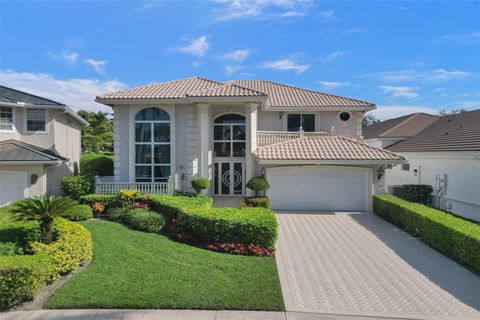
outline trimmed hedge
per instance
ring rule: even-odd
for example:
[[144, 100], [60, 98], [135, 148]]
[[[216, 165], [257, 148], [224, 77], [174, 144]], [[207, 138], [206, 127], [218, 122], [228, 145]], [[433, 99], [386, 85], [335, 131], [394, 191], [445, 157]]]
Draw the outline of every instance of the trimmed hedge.
[[256, 197], [246, 197], [245, 200], [245, 205], [248, 207], [257, 207], [270, 209], [270, 199], [267, 197], [263, 197], [260, 196]]
[[81, 174], [92, 177], [97, 176], [113, 176], [114, 172], [114, 164], [113, 157], [105, 154], [88, 153], [81, 156], [80, 161], [80, 170]]
[[119, 221], [127, 225], [136, 230], [153, 233], [159, 233], [165, 225], [165, 219], [160, 213], [146, 209], [119, 208], [113, 211], [110, 217], [114, 220]]
[[105, 211], [107, 211], [121, 206], [121, 202], [117, 195], [113, 194], [91, 194], [80, 197], [79, 202], [80, 204], [84, 204], [89, 206], [91, 209], [95, 202], [100, 203], [105, 206]]
[[61, 187], [63, 194], [77, 200], [82, 196], [89, 194], [93, 191], [93, 182], [92, 178], [82, 175], [70, 175], [62, 177], [61, 182]]
[[63, 217], [69, 220], [74, 221], [81, 221], [89, 219], [93, 217], [93, 212], [91, 207], [85, 204], [81, 204], [77, 206], [76, 206], [74, 210], [70, 213], [68, 215], [64, 215]]
[[0, 225], [0, 243], [13, 243], [18, 249], [25, 253], [32, 253], [31, 244], [34, 242], [38, 242], [42, 240], [42, 234], [41, 230], [40, 225], [37, 221], [11, 221]]
[[420, 185], [410, 184], [406, 184], [402, 186], [402, 198], [406, 199], [406, 200], [423, 204], [429, 206], [432, 204], [432, 199], [433, 199], [432, 195], [433, 189], [431, 185]]
[[385, 194], [373, 196], [373, 209], [374, 213], [394, 224], [417, 236], [424, 242], [430, 246], [463, 265], [470, 268], [476, 272], [480, 272], [480, 226], [476, 224], [435, 209], [390, 195]]
[[152, 196], [151, 203], [152, 208], [164, 214], [170, 219], [174, 220], [180, 229], [198, 239], [207, 243], [239, 243], [247, 245], [252, 244], [257, 245], [263, 248], [268, 248], [274, 246], [277, 236], [278, 224], [273, 211], [263, 208], [246, 208], [242, 209], [232, 208], [212, 208], [212, 199], [206, 196], [192, 197], [170, 196]]

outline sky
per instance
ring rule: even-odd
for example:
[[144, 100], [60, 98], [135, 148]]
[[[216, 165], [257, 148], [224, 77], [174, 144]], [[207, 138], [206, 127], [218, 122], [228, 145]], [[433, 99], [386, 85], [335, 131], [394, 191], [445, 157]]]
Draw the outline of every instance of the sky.
[[238, 79], [263, 79], [373, 102], [378, 106], [373, 113], [382, 120], [414, 112], [438, 113], [440, 109], [480, 109], [480, 1], [304, 1], [285, 0], [141, 1], [0, 1], [0, 84], [29, 92], [68, 104], [75, 110], [81, 109], [111, 111], [108, 107], [93, 102], [96, 95], [111, 91], [192, 76], [199, 76], [219, 81]]

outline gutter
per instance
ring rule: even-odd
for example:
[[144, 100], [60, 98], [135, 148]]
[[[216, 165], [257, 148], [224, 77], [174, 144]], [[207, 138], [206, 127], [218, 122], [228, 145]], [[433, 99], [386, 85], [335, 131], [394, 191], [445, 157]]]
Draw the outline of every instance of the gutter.
[[55, 164], [59, 165], [63, 163], [63, 161], [58, 160], [54, 160], [40, 161], [42, 160], [37, 161], [29, 160], [30, 161], [12, 160], [9, 160], [5, 161], [0, 161], [0, 166], [3, 165], [9, 165], [13, 164], [17, 165], [44, 164]]
[[368, 165], [389, 164], [396, 164], [407, 163], [407, 160], [293, 160], [295, 159], [289, 160], [263, 160], [259, 159], [258, 162], [260, 164], [279, 164], [302, 165], [314, 165], [331, 164], [335, 164], [339, 165], [343, 164], [358, 165], [364, 164]]

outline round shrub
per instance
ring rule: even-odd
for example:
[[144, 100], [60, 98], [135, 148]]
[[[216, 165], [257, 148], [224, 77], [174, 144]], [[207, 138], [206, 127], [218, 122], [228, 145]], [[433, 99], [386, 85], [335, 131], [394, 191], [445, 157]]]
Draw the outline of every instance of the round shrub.
[[246, 186], [250, 189], [254, 191], [255, 191], [255, 195], [258, 196], [260, 191], [265, 191], [269, 189], [270, 187], [269, 183], [267, 182], [265, 178], [261, 177], [252, 177], [248, 182]]
[[199, 194], [203, 191], [201, 190], [208, 189], [210, 185], [210, 184], [209, 180], [206, 178], [196, 177], [198, 178], [193, 178], [191, 182], [192, 188]]
[[268, 197], [263, 197], [257, 196], [259, 197], [246, 197], [245, 200], [245, 205], [248, 207], [258, 207], [270, 209], [270, 201]]
[[81, 174], [92, 177], [97, 176], [113, 176], [114, 172], [114, 164], [113, 157], [108, 155], [102, 154], [89, 153], [81, 156], [80, 161], [80, 170]]
[[126, 217], [126, 223], [133, 228], [141, 231], [155, 233], [159, 233], [165, 225], [165, 221], [164, 217], [160, 214], [156, 212], [146, 209], [137, 209], [131, 211]]
[[81, 175], [73, 175], [69, 176], [64, 176], [61, 181], [61, 188], [64, 195], [78, 200], [82, 196], [87, 195], [93, 191], [93, 183], [91, 178]]
[[82, 204], [77, 206], [68, 214], [62, 216], [65, 218], [72, 221], [81, 221], [86, 220], [92, 218], [93, 214], [91, 207], [87, 205]]

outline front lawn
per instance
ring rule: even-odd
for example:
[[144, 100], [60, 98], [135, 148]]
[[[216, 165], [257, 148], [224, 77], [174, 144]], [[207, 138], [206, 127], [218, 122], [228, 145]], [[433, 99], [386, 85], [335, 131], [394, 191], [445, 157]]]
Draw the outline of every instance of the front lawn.
[[148, 308], [266, 310], [284, 310], [283, 301], [275, 262], [275, 258], [263, 257], [239, 256], [217, 253], [175, 242], [162, 235], [134, 231], [118, 223], [105, 221], [88, 221], [81, 223], [91, 231], [94, 243], [94, 259], [91, 265], [64, 285], [47, 303], [47, 308]]

